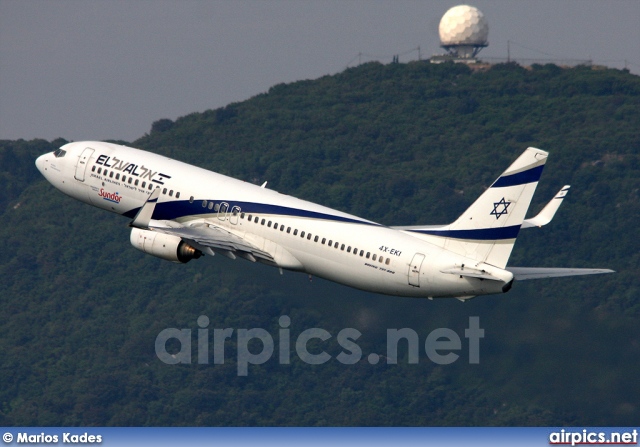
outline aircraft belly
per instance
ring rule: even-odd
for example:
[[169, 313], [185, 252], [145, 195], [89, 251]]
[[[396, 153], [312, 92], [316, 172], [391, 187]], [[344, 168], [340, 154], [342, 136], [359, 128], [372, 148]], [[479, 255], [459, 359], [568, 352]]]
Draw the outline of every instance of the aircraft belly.
[[333, 281], [338, 281], [352, 287], [359, 289], [376, 293], [389, 294], [396, 294], [403, 289], [402, 281], [405, 279], [397, 272], [379, 270], [372, 267], [373, 263], [367, 263], [363, 260], [358, 259], [351, 262], [346, 262], [342, 259], [330, 259], [305, 252], [295, 253], [300, 259], [304, 266], [304, 271], [309, 274], [315, 276]]

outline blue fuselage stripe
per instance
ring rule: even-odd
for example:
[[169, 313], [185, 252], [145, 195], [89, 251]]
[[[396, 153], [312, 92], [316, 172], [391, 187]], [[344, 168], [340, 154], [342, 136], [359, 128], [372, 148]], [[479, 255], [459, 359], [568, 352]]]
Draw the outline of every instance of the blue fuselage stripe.
[[515, 239], [519, 233], [520, 225], [513, 225], [513, 226], [494, 228], [480, 229], [458, 230], [412, 230], [412, 232], [423, 234], [459, 239], [474, 240], [496, 240]]
[[[228, 203], [227, 213], [230, 213], [233, 207], [238, 207], [242, 213], [249, 214], [260, 214], [288, 216], [327, 220], [338, 222], [353, 223], [378, 226], [378, 224], [361, 220], [318, 212], [277, 205], [258, 203], [221, 200], [207, 200], [207, 204], [214, 203], [219, 206], [222, 203]], [[178, 200], [174, 201], [157, 203], [153, 215], [153, 219], [160, 220], [174, 220], [182, 217], [217, 213], [217, 211], [202, 206], [203, 200], [194, 200], [192, 203], [187, 200]], [[134, 208], [124, 213], [126, 217], [134, 218], [140, 208]]]
[[544, 165], [541, 165], [525, 171], [510, 175], [500, 177], [491, 187], [493, 188], [514, 186], [519, 185], [530, 183], [538, 181], [541, 175]]

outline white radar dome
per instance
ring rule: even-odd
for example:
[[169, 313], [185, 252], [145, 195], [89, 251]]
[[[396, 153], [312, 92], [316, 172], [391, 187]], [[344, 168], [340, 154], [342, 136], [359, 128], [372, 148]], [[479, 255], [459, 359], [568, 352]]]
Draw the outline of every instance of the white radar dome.
[[460, 5], [452, 8], [447, 11], [442, 18], [439, 25], [439, 33], [442, 47], [455, 46], [478, 46], [482, 47], [487, 46], [488, 32], [489, 30], [488, 23], [483, 14], [480, 10], [472, 6], [466, 5]]

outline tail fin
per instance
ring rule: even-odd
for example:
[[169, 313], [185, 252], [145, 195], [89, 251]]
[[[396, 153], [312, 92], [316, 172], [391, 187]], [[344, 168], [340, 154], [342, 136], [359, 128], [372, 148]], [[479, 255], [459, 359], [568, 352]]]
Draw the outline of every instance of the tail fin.
[[534, 148], [528, 148], [502, 174], [457, 220], [448, 226], [436, 228], [412, 228], [407, 231], [427, 236], [423, 238], [454, 252], [475, 260], [479, 263], [483, 262], [501, 268], [505, 268], [526, 214], [548, 155], [547, 152]]

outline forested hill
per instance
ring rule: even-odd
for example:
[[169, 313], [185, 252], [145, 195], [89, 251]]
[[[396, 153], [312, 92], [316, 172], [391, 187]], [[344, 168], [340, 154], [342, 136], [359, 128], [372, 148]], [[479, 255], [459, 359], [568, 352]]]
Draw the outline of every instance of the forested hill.
[[[522, 231], [509, 265], [612, 268], [619, 272], [613, 275], [516, 283], [508, 294], [478, 298], [463, 304], [455, 300], [414, 300], [368, 294], [305, 276], [215, 256], [178, 266], [143, 255], [130, 247], [127, 221], [65, 197], [40, 177], [32, 163], [37, 155], [61, 145], [64, 141], [0, 141], [0, 353], [0, 425], [635, 425], [640, 417], [640, 388], [634, 385], [640, 364], [640, 261], [637, 223], [640, 216], [640, 78], [625, 71], [579, 67], [496, 65], [485, 71], [473, 71], [465, 65], [414, 62], [406, 64], [366, 64], [315, 80], [276, 85], [266, 93], [224, 108], [153, 123], [149, 134], [131, 144], [258, 184], [268, 180], [268, 187], [389, 225], [440, 224], [452, 221], [529, 145], [551, 152], [530, 212], [531, 216], [565, 184], [573, 185], [554, 221], [545, 228]], [[335, 335], [346, 326], [361, 330], [362, 362], [345, 366], [334, 360], [340, 346], [326, 342], [315, 347], [335, 355], [333, 360], [322, 365], [306, 365], [292, 352], [292, 364], [278, 365], [277, 354], [264, 365], [250, 366], [248, 377], [236, 377], [235, 337], [229, 341], [225, 365], [165, 365], [155, 356], [154, 341], [164, 328], [190, 328], [195, 334], [199, 315], [208, 315], [211, 328], [264, 328], [276, 336], [279, 316], [290, 316], [292, 338], [307, 328], [320, 327]], [[434, 365], [422, 351], [419, 364], [409, 364], [404, 346], [398, 365], [367, 363], [367, 352], [385, 352], [387, 328], [414, 328], [422, 341], [433, 328], [448, 327], [462, 335], [470, 316], [478, 316], [485, 331], [479, 365], [469, 364], [464, 354], [454, 365]]]
[[[550, 151], [550, 167], [545, 174], [542, 195], [562, 185], [555, 183], [570, 180], [566, 173], [579, 171], [582, 165], [598, 161], [607, 154], [619, 157], [636, 154], [640, 140], [637, 124], [640, 78], [617, 70], [596, 71], [586, 67], [564, 70], [550, 64], [527, 70], [514, 64], [494, 66], [489, 72], [472, 73], [466, 65], [435, 65], [423, 62], [385, 65], [370, 63], [321, 79], [274, 86], [266, 94], [217, 110], [189, 115], [172, 123], [167, 120], [156, 122], [152, 133], [135, 144], [179, 157], [248, 180], [268, 180], [271, 187], [391, 224], [408, 224], [418, 222], [449, 222], [529, 144]], [[429, 206], [446, 196], [447, 207]]]

